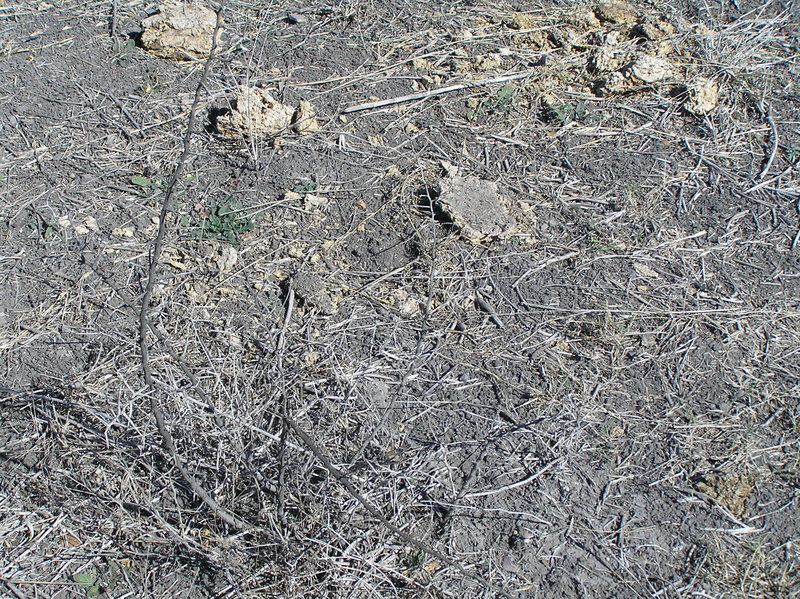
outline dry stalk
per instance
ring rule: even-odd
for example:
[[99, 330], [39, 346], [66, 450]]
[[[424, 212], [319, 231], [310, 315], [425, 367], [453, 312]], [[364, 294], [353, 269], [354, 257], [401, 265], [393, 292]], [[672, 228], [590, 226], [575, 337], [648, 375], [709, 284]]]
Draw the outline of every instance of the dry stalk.
[[182, 476], [193, 491], [219, 518], [236, 529], [248, 529], [254, 527], [221, 506], [189, 471], [178, 453], [174, 440], [157, 399], [157, 391], [151, 368], [148, 345], [148, 333], [151, 328], [148, 316], [152, 294], [158, 277], [158, 268], [167, 226], [166, 222], [170, 206], [170, 202], [178, 181], [186, 165], [191, 149], [190, 144], [196, 121], [196, 115], [204, 87], [217, 48], [217, 35], [221, 26], [225, 0], [217, 10], [215, 30], [212, 35], [212, 46], [196, 88], [193, 102], [190, 109], [186, 132], [183, 137], [183, 149], [166, 188], [160, 211], [158, 232], [155, 238], [149, 264], [147, 281], [142, 298], [139, 314], [139, 329], [142, 370], [149, 397], [150, 409], [155, 419], [165, 447]]

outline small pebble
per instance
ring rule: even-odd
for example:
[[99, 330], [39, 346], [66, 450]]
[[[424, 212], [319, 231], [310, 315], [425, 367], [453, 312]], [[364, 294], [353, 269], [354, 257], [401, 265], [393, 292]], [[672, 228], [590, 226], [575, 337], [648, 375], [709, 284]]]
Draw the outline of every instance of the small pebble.
[[288, 13], [286, 20], [291, 24], [301, 24], [307, 22], [307, 17], [301, 14], [297, 13]]

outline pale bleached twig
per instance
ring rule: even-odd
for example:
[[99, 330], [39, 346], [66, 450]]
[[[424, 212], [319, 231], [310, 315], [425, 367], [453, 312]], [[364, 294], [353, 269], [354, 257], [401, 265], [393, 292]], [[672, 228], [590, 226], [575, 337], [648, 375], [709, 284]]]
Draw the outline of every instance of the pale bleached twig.
[[519, 481], [505, 485], [501, 487], [482, 491], [478, 491], [464, 494], [464, 498], [471, 498], [488, 496], [496, 494], [516, 488], [524, 486], [534, 481], [547, 471], [555, 464], [556, 460], [554, 459], [547, 463], [540, 469], [531, 475]]
[[342, 111], [343, 114], [384, 107], [427, 98], [465, 89], [523, 79], [531, 75], [526, 72], [489, 79], [465, 82], [440, 88], [398, 97], [355, 105], [347, 108]]
[[759, 180], [763, 180], [768, 173], [771, 167], [778, 150], [778, 132], [777, 127], [772, 116], [772, 110], [771, 106], [767, 105], [765, 115], [771, 128], [772, 146], [768, 159], [758, 177]]

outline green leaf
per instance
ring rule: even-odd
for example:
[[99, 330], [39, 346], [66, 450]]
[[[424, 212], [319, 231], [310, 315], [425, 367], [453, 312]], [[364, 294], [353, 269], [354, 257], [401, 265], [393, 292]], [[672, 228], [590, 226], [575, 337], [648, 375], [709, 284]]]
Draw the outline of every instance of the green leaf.
[[130, 177], [130, 182], [135, 185], [146, 188], [152, 187], [152, 180], [147, 177], [138, 175]]
[[101, 594], [100, 587], [96, 585], [91, 585], [86, 591], [86, 596], [89, 597], [97, 597]]
[[510, 99], [516, 91], [516, 87], [510, 84], [506, 84], [497, 92], [497, 96], [498, 100], [502, 101]]
[[316, 183], [310, 180], [300, 180], [292, 190], [296, 193], [302, 193], [311, 192], [315, 191], [317, 186]]
[[124, 48], [125, 50], [129, 50], [133, 48], [135, 45], [135, 40], [131, 38], [126, 41]]
[[556, 118], [564, 123], [572, 119], [575, 111], [575, 106], [568, 103], [557, 105], [550, 107], [550, 111]]
[[83, 586], [89, 586], [93, 585], [96, 579], [96, 575], [92, 573], [88, 572], [84, 572], [73, 575], [73, 580], [77, 583]]

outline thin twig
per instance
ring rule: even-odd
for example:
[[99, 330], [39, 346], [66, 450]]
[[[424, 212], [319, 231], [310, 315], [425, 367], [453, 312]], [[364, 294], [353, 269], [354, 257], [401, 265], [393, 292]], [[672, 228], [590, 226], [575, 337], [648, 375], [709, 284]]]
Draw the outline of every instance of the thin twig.
[[222, 21], [221, 17], [225, 0], [217, 11], [216, 25], [212, 37], [212, 46], [201, 75], [190, 111], [186, 132], [183, 138], [183, 149], [166, 189], [159, 217], [159, 227], [154, 242], [148, 270], [148, 277], [142, 298], [139, 316], [139, 331], [142, 368], [149, 398], [150, 406], [165, 447], [182, 476], [193, 491], [219, 518], [236, 529], [244, 529], [254, 527], [224, 508], [210, 495], [189, 471], [178, 454], [173, 437], [166, 423], [163, 411], [158, 403], [156, 387], [150, 364], [148, 344], [148, 333], [150, 326], [148, 315], [152, 294], [158, 277], [158, 268], [166, 230], [166, 223], [172, 196], [188, 160], [191, 149], [191, 138], [194, 132], [197, 111], [207, 76], [216, 51], [218, 35]]
[[117, 0], [112, 0], [111, 5], [110, 30], [110, 35], [112, 38], [116, 38], [117, 28], [117, 12], [118, 8], [117, 4]]
[[529, 484], [546, 472], [556, 463], [556, 458], [547, 463], [540, 469], [526, 478], [516, 482], [508, 484], [498, 488], [467, 493], [462, 497], [466, 498], [472, 498], [488, 496], [500, 493]]
[[764, 113], [771, 129], [772, 137], [772, 147], [768, 159], [758, 177], [759, 180], [763, 180], [768, 173], [771, 167], [778, 150], [778, 134], [777, 127], [772, 116], [772, 111], [771, 106], [767, 105], [766, 110]]
[[118, 98], [116, 98], [111, 92], [106, 92], [106, 95], [115, 103], [122, 113], [135, 128], [137, 133], [141, 136], [142, 124], [136, 121], [136, 120]]
[[472, 81], [409, 95], [355, 105], [347, 108], [342, 111], [343, 114], [389, 106], [417, 100], [425, 99], [461, 90], [522, 79], [530, 76], [530, 73], [518, 73], [512, 75], [477, 81]]

